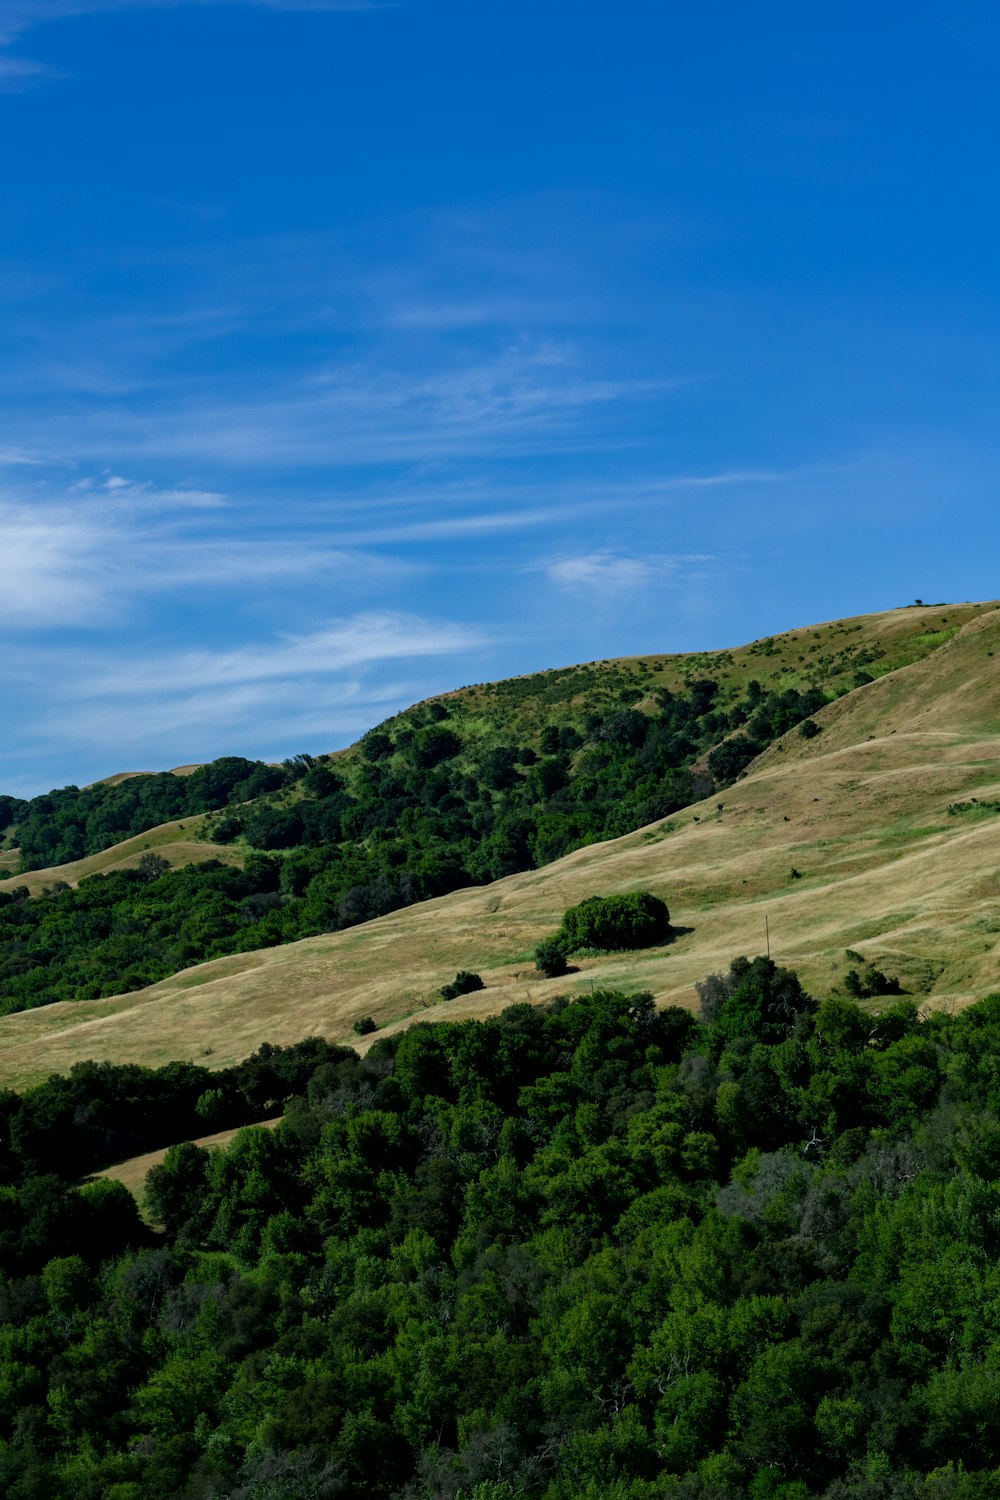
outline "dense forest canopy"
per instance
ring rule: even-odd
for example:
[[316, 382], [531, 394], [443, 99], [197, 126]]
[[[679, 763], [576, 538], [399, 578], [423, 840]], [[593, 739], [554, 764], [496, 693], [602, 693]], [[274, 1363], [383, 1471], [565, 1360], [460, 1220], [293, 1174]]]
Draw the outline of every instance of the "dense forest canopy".
[[[700, 1016], [655, 1008], [648, 996], [600, 993], [538, 1009], [519, 1005], [490, 1021], [418, 1026], [377, 1040], [365, 1057], [317, 1041], [262, 1053], [213, 1082], [198, 1069], [83, 1068], [2, 1104], [0, 1278], [0, 1491], [14, 1500], [340, 1500], [579, 1500], [986, 1500], [1000, 1491], [1000, 1101], [1000, 997], [921, 1021], [906, 999], [867, 1009], [843, 999], [813, 1001], [791, 973], [762, 958], [738, 961], [700, 986]], [[118, 1183], [71, 1184], [81, 1160], [46, 1151], [73, 1111], [92, 1164], [135, 1134], [145, 1112], [153, 1132], [238, 1110], [257, 1118], [285, 1102], [277, 1130], [242, 1129], [227, 1153], [177, 1145], [149, 1180], [150, 1231]]]
[[242, 845], [243, 869], [211, 861], [172, 871], [157, 857], [29, 900], [26, 887], [0, 892], [0, 1014], [58, 1000], [89, 999], [129, 992], [201, 961], [347, 927], [417, 901], [548, 863], [572, 849], [639, 828], [728, 783], [775, 738], [797, 724], [804, 730], [825, 699], [818, 688], [765, 690], [752, 678], [742, 694], [724, 705], [717, 681], [694, 677], [681, 694], [661, 690], [644, 700], [639, 687], [624, 688], [600, 710], [582, 707], [573, 722], [543, 724], [524, 744], [478, 733], [477, 721], [454, 714], [446, 701], [431, 702], [364, 737], [353, 759], [314, 761], [304, 755], [275, 768], [232, 758], [203, 767], [188, 777], [147, 777], [36, 799], [16, 824], [27, 863], [106, 839], [112, 821], [118, 838], [169, 808], [216, 809], [205, 830], [214, 843]]

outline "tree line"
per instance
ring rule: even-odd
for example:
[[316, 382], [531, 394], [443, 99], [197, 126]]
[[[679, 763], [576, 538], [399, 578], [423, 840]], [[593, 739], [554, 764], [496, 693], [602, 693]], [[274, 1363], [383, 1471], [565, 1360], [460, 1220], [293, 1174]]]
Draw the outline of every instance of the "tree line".
[[[1000, 1479], [1000, 997], [921, 1021], [913, 1004], [896, 998], [880, 1010], [807, 995], [793, 973], [763, 958], [740, 960], [699, 987], [699, 1013], [656, 1009], [648, 995], [604, 992], [539, 1008], [515, 1006], [490, 1021], [423, 1025], [378, 1039], [364, 1058], [346, 1049], [291, 1051], [288, 1078], [263, 1082], [256, 1101], [294, 1087], [277, 1130], [243, 1129], [227, 1152], [177, 1145], [148, 1179], [149, 1230], [120, 1186], [22, 1171], [0, 1193], [0, 1491], [16, 1500], [341, 1500], [662, 1500], [988, 1500]], [[86, 1113], [88, 1078], [113, 1117], [141, 1087], [130, 1072], [117, 1092], [89, 1073], [76, 1073], [74, 1109]], [[149, 1089], [169, 1087], [162, 1069], [149, 1076]], [[285, 1053], [257, 1064], [284, 1068]]]

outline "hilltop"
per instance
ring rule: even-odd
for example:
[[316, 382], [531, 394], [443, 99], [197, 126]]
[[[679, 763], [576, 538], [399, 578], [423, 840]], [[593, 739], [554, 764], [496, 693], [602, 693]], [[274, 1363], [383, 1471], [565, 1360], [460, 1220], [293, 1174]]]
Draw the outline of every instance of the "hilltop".
[[[0, 1020], [4, 1080], [23, 1083], [88, 1056], [147, 1062], [189, 1057], [218, 1067], [246, 1055], [261, 1041], [293, 1041], [308, 1033], [347, 1038], [354, 1020], [371, 1013], [384, 1029], [405, 1025], [416, 1017], [487, 1015], [516, 1000], [540, 1000], [600, 985], [651, 990], [659, 1002], [693, 1003], [695, 983], [739, 953], [763, 951], [767, 919], [773, 956], [795, 966], [815, 994], [837, 988], [848, 969], [872, 960], [917, 999], [935, 1006], [962, 1004], [996, 987], [1000, 884], [995, 872], [1000, 742], [1000, 610], [983, 604], [897, 611], [793, 632], [713, 657], [642, 658], [458, 692], [448, 721], [496, 735], [485, 704], [508, 704], [506, 724], [540, 736], [554, 717], [591, 713], [604, 693], [612, 710], [626, 690], [640, 713], [653, 693], [713, 677], [721, 704], [740, 702], [752, 680], [766, 693], [805, 687], [803, 661], [832, 697], [811, 715], [817, 733], [791, 728], [757, 756], [741, 779], [622, 837], [588, 844], [544, 866], [413, 904], [348, 929], [190, 967], [135, 993], [48, 1006]], [[678, 935], [672, 944], [636, 955], [586, 956], [568, 979], [543, 981], [529, 955], [568, 905], [588, 895], [649, 888], [668, 899]], [[437, 991], [461, 967], [482, 973], [487, 989], [428, 1011]], [[381, 727], [391, 741], [427, 714], [425, 705]], [[340, 759], [366, 766], [363, 745]]]
[[[712, 707], [718, 715], [740, 703], [751, 681], [776, 694], [815, 689], [831, 700], [926, 657], [968, 622], [994, 606], [974, 603], [900, 609], [793, 630], [729, 650], [601, 660], [454, 690], [407, 709], [379, 725], [355, 745], [319, 758], [354, 790], [375, 748], [385, 739], [393, 743], [445, 721], [458, 740], [457, 763], [464, 770], [476, 752], [523, 744], [539, 751], [554, 724], [584, 729], [588, 720], [627, 706], [652, 716], [659, 711], [658, 694], [688, 694], [693, 683], [710, 679], [719, 689]], [[283, 792], [281, 768], [229, 757], [210, 765], [186, 764], [165, 772], [116, 772], [80, 792], [74, 786], [25, 802], [0, 796], [0, 819], [6, 818], [0, 862], [12, 871], [0, 890], [27, 883], [32, 894], [58, 879], [74, 885], [91, 874], [130, 866], [148, 846], [169, 857], [173, 866], [192, 858], [220, 857], [242, 863], [246, 846], [228, 839], [205, 850], [206, 830], [213, 826], [212, 814], [231, 805], [269, 807], [298, 799], [307, 757], [299, 757]], [[74, 841], [95, 846], [65, 859], [37, 858], [37, 849], [56, 849]], [[166, 801], [187, 815], [165, 819], [155, 815]], [[127, 809], [107, 795], [123, 786], [132, 799]], [[133, 823], [129, 840], [114, 836], [126, 819]], [[18, 824], [29, 837], [29, 847], [17, 846]], [[201, 798], [190, 798], [200, 782]]]

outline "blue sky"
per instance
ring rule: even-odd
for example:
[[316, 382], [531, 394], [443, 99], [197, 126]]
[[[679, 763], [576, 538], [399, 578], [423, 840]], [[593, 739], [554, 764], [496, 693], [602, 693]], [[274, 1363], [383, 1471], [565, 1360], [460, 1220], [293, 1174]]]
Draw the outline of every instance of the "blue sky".
[[997, 9], [984, 5], [664, 4], [646, 0], [416, 0], [394, 5], [295, 0], [4, 0], [0, 12], [0, 652], [5, 708], [0, 789], [22, 792], [236, 752], [270, 758], [337, 747], [412, 700], [454, 686], [596, 657], [725, 646], [816, 620], [925, 600], [988, 598], [998, 593]]

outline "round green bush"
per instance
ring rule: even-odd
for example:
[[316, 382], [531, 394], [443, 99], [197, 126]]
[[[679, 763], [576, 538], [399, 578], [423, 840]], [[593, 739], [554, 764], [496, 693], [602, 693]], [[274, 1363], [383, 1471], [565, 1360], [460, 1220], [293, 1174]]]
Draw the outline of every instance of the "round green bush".
[[670, 933], [670, 919], [667, 904], [647, 891], [632, 894], [590, 898], [565, 912], [556, 939], [563, 952], [568, 953], [589, 947], [611, 950], [625, 950], [646, 947], [663, 940]]

